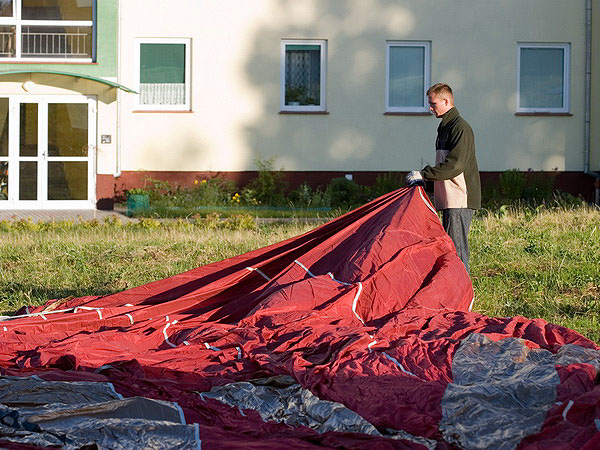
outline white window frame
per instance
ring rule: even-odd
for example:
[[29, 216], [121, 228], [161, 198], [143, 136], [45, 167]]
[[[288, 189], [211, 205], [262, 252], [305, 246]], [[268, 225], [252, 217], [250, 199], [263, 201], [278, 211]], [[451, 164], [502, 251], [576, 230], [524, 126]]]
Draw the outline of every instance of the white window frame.
[[[327, 111], [326, 100], [327, 60], [327, 40], [307, 39], [308, 40], [286, 39], [281, 40], [280, 69], [280, 110], [287, 112], [323, 112]], [[286, 83], [285, 74], [285, 58], [287, 45], [316, 45], [320, 46], [320, 105], [285, 105], [285, 87]]]
[[[0, 26], [15, 26], [15, 57], [0, 57], [0, 61], [5, 62], [15, 61], [36, 63], [41, 62], [92, 62], [96, 60], [97, 34], [97, 0], [92, 0], [93, 16], [91, 21], [49, 20], [21, 20], [21, 10], [22, 0], [13, 0], [13, 17], [0, 17]], [[91, 40], [91, 58], [76, 58], [54, 57], [22, 57], [22, 26], [70, 26], [92, 27]]]
[[[518, 43], [517, 48], [517, 72], [516, 113], [569, 113], [570, 109], [570, 43]], [[548, 48], [563, 49], [563, 105], [559, 108], [525, 108], [520, 106], [520, 102], [521, 88], [520, 84], [521, 76], [521, 50], [528, 48], [535, 49]]]
[[140, 94], [137, 95], [136, 106], [136, 110], [159, 111], [191, 111], [191, 38], [135, 38], [135, 77], [136, 89], [138, 93], [140, 92], [141, 52], [141, 44], [185, 44], [185, 102], [182, 104], [144, 104], [140, 103]]
[[[385, 112], [396, 113], [429, 113], [429, 108], [426, 93], [430, 85], [431, 75], [431, 41], [386, 41], [386, 63], [385, 86]], [[390, 51], [391, 47], [424, 47], [424, 78], [423, 103], [423, 107], [395, 106], [390, 106]]]

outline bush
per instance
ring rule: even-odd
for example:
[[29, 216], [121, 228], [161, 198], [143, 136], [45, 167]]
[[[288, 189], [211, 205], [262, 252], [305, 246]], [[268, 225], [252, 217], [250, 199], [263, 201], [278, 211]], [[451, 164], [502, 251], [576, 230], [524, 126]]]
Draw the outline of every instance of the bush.
[[372, 194], [374, 198], [379, 197], [387, 193], [395, 190], [403, 186], [403, 182], [402, 177], [396, 174], [389, 172], [377, 176], [375, 183], [372, 189]]
[[540, 172], [534, 172], [530, 169], [527, 173], [526, 181], [526, 185], [524, 189], [523, 196], [526, 200], [531, 200], [537, 203], [551, 200], [554, 189], [554, 184], [556, 173], [549, 174], [542, 171]]
[[215, 206], [226, 205], [233, 193], [236, 189], [236, 185], [233, 181], [216, 178], [215, 179], [203, 180], [194, 182], [194, 187], [190, 190], [188, 195], [190, 204], [197, 206]]
[[283, 169], [275, 170], [275, 157], [264, 160], [258, 158], [254, 161], [258, 169], [258, 176], [248, 184], [247, 188], [254, 192], [254, 198], [258, 203], [263, 205], [278, 206], [285, 205], [286, 201], [284, 193], [286, 187], [283, 178]]
[[342, 208], [349, 208], [360, 205], [366, 201], [369, 193], [367, 188], [361, 186], [351, 180], [349, 180], [344, 177], [332, 179], [327, 188], [326, 193], [330, 206], [333, 208], [341, 207]]
[[549, 203], [553, 203], [555, 194], [554, 185], [556, 173], [540, 172], [535, 172], [530, 168], [526, 173], [517, 169], [513, 169], [504, 172], [500, 175], [497, 186], [491, 185], [484, 186], [482, 191], [483, 203], [487, 206], [494, 207], [504, 203], [521, 203], [523, 202], [532, 206]]
[[299, 208], [316, 208], [329, 206], [324, 192], [319, 188], [313, 190], [305, 181], [297, 188], [289, 193], [288, 198], [292, 207]]
[[500, 191], [505, 198], [509, 200], [517, 200], [522, 199], [526, 184], [525, 174], [517, 169], [512, 169], [502, 173], [499, 178], [499, 185]]

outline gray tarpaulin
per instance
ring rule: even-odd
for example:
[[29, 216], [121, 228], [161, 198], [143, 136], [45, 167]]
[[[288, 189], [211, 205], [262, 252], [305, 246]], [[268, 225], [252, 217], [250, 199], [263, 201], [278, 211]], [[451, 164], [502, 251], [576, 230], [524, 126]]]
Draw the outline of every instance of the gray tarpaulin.
[[[577, 363], [591, 364], [600, 370], [600, 352], [575, 345], [563, 345], [555, 355], [545, 350], [528, 348], [521, 339], [507, 338], [496, 342], [481, 334], [474, 333], [464, 339], [453, 357], [452, 366], [453, 383], [448, 384], [441, 402], [442, 416], [439, 429], [446, 441], [465, 449], [515, 449], [523, 438], [539, 431], [551, 407], [557, 403], [556, 389], [560, 382], [556, 367]], [[0, 440], [39, 446], [57, 446], [67, 449], [76, 449], [94, 444], [100, 449], [167, 448], [201, 448], [198, 425], [187, 425], [178, 404], [139, 397], [123, 399], [109, 383], [63, 382], [49, 382], [34, 376], [25, 378], [0, 376]], [[282, 376], [228, 384], [200, 394], [204, 398], [212, 398], [239, 409], [243, 415], [248, 408], [259, 412], [263, 420], [281, 422], [293, 427], [306, 426], [320, 433], [332, 431], [357, 433], [404, 439], [435, 449], [436, 442], [394, 429], [377, 429], [361, 416], [339, 403], [319, 399], [290, 377]]]
[[212, 398], [241, 410], [248, 409], [257, 411], [265, 421], [281, 422], [293, 427], [306, 426], [320, 433], [325, 433], [330, 431], [345, 432], [350, 432], [408, 440], [433, 449], [437, 443], [425, 438], [417, 437], [400, 430], [385, 430], [385, 434], [380, 433], [373, 425], [356, 413], [339, 403], [320, 399], [307, 389], [303, 389], [291, 376], [277, 376], [268, 378], [251, 380], [251, 382], [238, 382], [216, 387], [209, 392], [199, 394], [204, 398]]
[[0, 377], [0, 439], [13, 442], [41, 446], [60, 446], [66, 449], [75, 449], [94, 444], [100, 449], [117, 449], [130, 450], [134, 448], [157, 449], [180, 449], [201, 448], [198, 427], [186, 424], [181, 409], [173, 403], [138, 397], [123, 399], [109, 383], [65, 382], [48, 382], [36, 377], [21, 378], [17, 377]]
[[543, 349], [529, 349], [521, 339], [509, 338], [496, 342], [481, 334], [474, 333], [463, 340], [453, 359], [452, 366], [453, 383], [447, 385], [442, 402], [442, 418], [440, 429], [446, 441], [467, 449], [485, 449], [492, 448], [500, 450], [514, 449], [523, 438], [540, 430], [548, 411], [556, 402], [556, 388], [560, 381], [555, 365], [566, 365], [572, 363], [588, 363], [600, 368], [600, 352], [575, 345], [565, 345], [555, 354]]
[[0, 376], [0, 403], [5, 405], [18, 407], [25, 406], [38, 406], [56, 403], [71, 404], [83, 404], [93, 402], [101, 402], [123, 398], [115, 390], [111, 383], [45, 381], [38, 377], [18, 377]]

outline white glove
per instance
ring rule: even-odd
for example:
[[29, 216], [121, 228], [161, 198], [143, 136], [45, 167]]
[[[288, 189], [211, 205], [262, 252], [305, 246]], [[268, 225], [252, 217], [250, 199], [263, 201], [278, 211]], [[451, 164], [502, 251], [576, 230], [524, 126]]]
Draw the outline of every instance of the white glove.
[[424, 180], [420, 172], [421, 171], [414, 170], [412, 171], [411, 171], [406, 175], [405, 180], [406, 184], [410, 187], [419, 185], [422, 186], [424, 185]]

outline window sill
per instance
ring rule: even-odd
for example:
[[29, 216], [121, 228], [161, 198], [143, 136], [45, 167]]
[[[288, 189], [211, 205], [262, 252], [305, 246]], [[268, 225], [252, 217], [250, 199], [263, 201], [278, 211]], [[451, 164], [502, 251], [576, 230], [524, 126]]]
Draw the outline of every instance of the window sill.
[[327, 111], [290, 111], [282, 110], [278, 112], [281, 114], [286, 115], [290, 114], [295, 115], [327, 115], [330, 113]]
[[572, 113], [562, 112], [517, 112], [513, 115], [518, 116], [549, 116], [570, 117], [574, 115]]
[[430, 116], [433, 115], [429, 112], [384, 112], [383, 115], [390, 116]]
[[189, 110], [134, 110], [133, 113], [183, 113], [185, 114], [192, 113], [195, 111]]
[[73, 65], [98, 65], [98, 62], [88, 61], [73, 61], [65, 60], [51, 61], [43, 60], [45, 61], [35, 60], [0, 60], [0, 64], [50, 64]]

